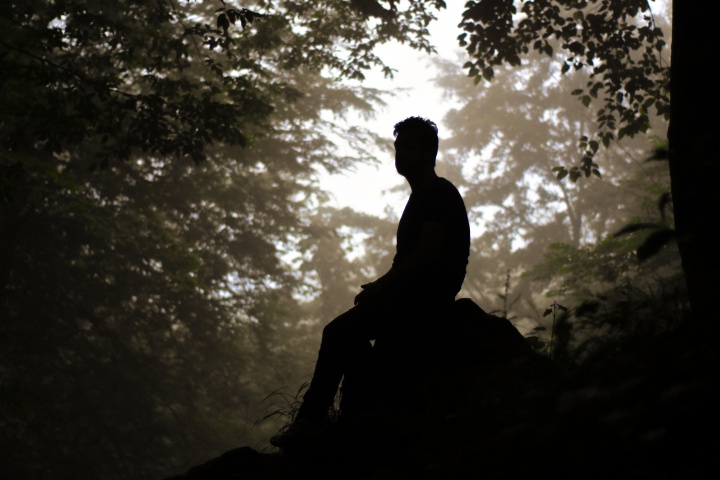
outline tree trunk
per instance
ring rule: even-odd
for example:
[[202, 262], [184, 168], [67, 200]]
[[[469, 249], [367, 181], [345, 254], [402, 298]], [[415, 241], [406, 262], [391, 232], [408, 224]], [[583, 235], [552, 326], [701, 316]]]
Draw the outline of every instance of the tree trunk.
[[717, 81], [711, 66], [716, 60], [709, 48], [717, 43], [717, 31], [709, 26], [718, 8], [713, 2], [703, 5], [702, 10], [691, 2], [675, 0], [673, 4], [671, 68], [671, 115], [669, 137], [669, 157], [671, 184], [678, 244], [686, 279], [694, 325], [709, 326], [714, 315], [716, 298], [720, 298], [720, 243], [716, 232], [720, 218], [720, 164], [718, 157], [718, 107]]

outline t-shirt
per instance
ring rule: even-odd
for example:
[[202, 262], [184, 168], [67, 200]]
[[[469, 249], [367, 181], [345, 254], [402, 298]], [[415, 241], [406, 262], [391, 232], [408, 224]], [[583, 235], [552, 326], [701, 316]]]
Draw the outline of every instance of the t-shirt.
[[398, 225], [396, 253], [392, 265], [401, 264], [413, 250], [419, 247], [422, 224], [429, 221], [440, 223], [446, 227], [445, 236], [437, 257], [426, 271], [417, 276], [407, 287], [417, 293], [454, 297], [459, 291], [464, 280], [470, 251], [470, 229], [465, 204], [457, 188], [449, 180], [439, 177], [419, 191], [411, 194]]

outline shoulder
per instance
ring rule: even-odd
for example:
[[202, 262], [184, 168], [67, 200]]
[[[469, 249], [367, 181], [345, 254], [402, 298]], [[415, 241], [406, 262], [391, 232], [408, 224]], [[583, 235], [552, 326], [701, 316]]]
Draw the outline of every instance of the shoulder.
[[442, 177], [437, 177], [432, 183], [428, 185], [419, 192], [412, 195], [415, 204], [424, 206], [423, 208], [434, 208], [437, 206], [443, 206], [464, 204], [462, 197], [457, 188], [449, 181]]
[[448, 180], [443, 177], [436, 177], [433, 181], [421, 190], [421, 195], [426, 195], [424, 196], [442, 194], [450, 192], [458, 192], [457, 188]]
[[462, 196], [456, 186], [451, 182], [443, 177], [438, 177], [437, 181], [433, 185], [434, 192], [434, 196], [447, 198], [458, 199], [462, 200]]
[[455, 192], [459, 192], [456, 186], [451, 182], [445, 178], [443, 177], [438, 177], [438, 181], [436, 183], [437, 187], [442, 189]]

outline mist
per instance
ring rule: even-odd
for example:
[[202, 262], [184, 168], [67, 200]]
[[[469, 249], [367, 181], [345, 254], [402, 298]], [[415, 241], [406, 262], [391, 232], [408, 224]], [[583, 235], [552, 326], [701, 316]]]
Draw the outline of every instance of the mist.
[[[675, 231], [670, 170], [662, 155], [668, 148], [669, 109], [642, 107], [643, 126], [598, 121], [610, 114], [603, 95], [577, 94], [598, 81], [577, 54], [572, 62], [561, 38], [546, 38], [548, 49], [525, 51], [521, 61], [493, 64], [490, 73], [458, 43], [466, 7], [442, 2], [247, 2], [238, 6], [222, 2], [35, 2], [4, 6], [0, 66], [3, 89], [0, 122], [0, 274], [1, 278], [0, 377], [4, 479], [162, 480], [240, 447], [277, 456], [267, 440], [292, 418], [310, 378], [325, 324], [352, 306], [359, 289], [392, 266], [398, 220], [410, 190], [393, 165], [392, 125], [410, 115], [429, 117], [439, 125], [437, 173], [459, 187], [470, 217], [473, 246], [460, 298], [470, 298], [490, 315], [510, 321], [541, 362], [549, 361], [563, 381], [495, 376], [499, 390], [526, 403], [492, 403], [478, 371], [452, 370], [470, 394], [462, 406], [441, 395], [434, 397], [459, 428], [495, 428], [474, 445], [472, 431], [448, 439], [438, 461], [438, 478], [469, 468], [503, 472], [501, 463], [536, 447], [508, 440], [529, 439], [534, 417], [544, 419], [531, 438], [558, 442], [567, 469], [582, 468], [623, 439], [613, 467], [633, 456], [637, 475], [664, 469], [657, 453], [673, 451], [691, 432], [675, 426], [704, 416], [706, 405], [696, 400], [717, 386], [704, 369], [710, 350], [680, 336], [692, 309]], [[662, 2], [651, 10], [663, 40], [649, 80], [661, 85], [669, 75], [671, 8]], [[474, 459], [491, 434], [508, 434], [492, 467]], [[407, 472], [426, 471], [427, 451], [409, 460]], [[673, 352], [684, 359], [675, 370], [664, 352]], [[425, 375], [429, 391], [442, 391], [436, 378]], [[534, 404], [530, 386], [548, 388]], [[528, 466], [537, 466], [548, 450], [539, 449]], [[408, 399], [421, 397], [421, 386], [404, 392]], [[474, 416], [481, 407], [499, 408], [486, 416]], [[584, 451], [573, 442], [597, 438]]]

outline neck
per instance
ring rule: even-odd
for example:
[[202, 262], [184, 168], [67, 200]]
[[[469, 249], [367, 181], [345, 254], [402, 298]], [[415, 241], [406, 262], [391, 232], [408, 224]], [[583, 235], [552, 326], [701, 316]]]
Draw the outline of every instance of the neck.
[[434, 181], [438, 176], [434, 170], [435, 169], [431, 169], [418, 172], [414, 177], [406, 177], [411, 189], [411, 192], [417, 192]]

